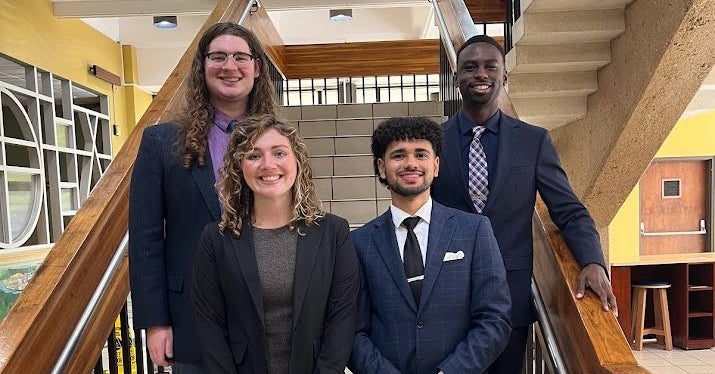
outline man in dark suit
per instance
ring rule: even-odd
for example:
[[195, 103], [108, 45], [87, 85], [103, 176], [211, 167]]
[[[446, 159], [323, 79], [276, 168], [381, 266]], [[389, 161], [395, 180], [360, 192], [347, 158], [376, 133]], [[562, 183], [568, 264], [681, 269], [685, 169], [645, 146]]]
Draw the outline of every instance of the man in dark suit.
[[552, 219], [562, 232], [577, 262], [583, 267], [578, 279], [577, 298], [582, 299], [586, 285], [596, 292], [601, 299], [604, 309], [617, 312], [616, 302], [605, 270], [606, 266], [594, 222], [586, 209], [573, 192], [547, 131], [507, 116], [498, 109], [497, 101], [506, 80], [503, 49], [493, 38], [481, 35], [469, 39], [459, 48], [456, 80], [462, 96], [462, 109], [442, 126], [446, 137], [442, 172], [432, 185], [432, 196], [439, 203], [468, 212], [480, 213], [490, 218], [503, 257], [512, 298], [512, 320], [513, 328], [509, 345], [490, 369], [490, 373], [521, 373], [529, 325], [535, 320], [530, 292], [533, 252], [531, 221], [537, 191], [546, 203]]
[[430, 186], [439, 169], [439, 157], [442, 147], [442, 132], [437, 124], [425, 118], [392, 118], [382, 123], [373, 133], [372, 144], [375, 170], [380, 180], [391, 192], [392, 204], [387, 212], [353, 232], [353, 241], [359, 260], [361, 286], [358, 297], [358, 326], [349, 367], [356, 374], [433, 374], [437, 373], [462, 374], [484, 372], [506, 345], [510, 330], [509, 312], [510, 302], [503, 263], [488, 218], [441, 206], [430, 198]]

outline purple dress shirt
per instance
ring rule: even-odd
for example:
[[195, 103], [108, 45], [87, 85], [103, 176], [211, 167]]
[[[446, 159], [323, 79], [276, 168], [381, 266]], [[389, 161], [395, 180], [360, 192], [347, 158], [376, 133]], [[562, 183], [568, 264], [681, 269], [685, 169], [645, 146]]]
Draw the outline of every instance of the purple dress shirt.
[[[226, 131], [232, 119], [222, 112], [217, 109], [214, 116], [213, 124], [209, 130], [208, 139], [208, 143], [215, 180], [218, 181], [220, 176], [220, 169], [223, 164], [224, 159], [231, 134]], [[244, 116], [240, 116], [235, 119], [239, 121], [245, 117]]]

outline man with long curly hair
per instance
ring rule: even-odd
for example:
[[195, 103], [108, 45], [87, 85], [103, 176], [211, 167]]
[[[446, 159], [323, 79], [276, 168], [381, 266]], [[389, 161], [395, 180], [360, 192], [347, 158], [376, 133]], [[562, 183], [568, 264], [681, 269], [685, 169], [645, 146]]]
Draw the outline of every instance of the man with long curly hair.
[[225, 22], [211, 26], [203, 34], [194, 55], [186, 92], [185, 108], [177, 121], [145, 128], [132, 175], [129, 218], [129, 260], [134, 328], [146, 329], [149, 354], [154, 363], [161, 366], [174, 365], [174, 374], [205, 373], [196, 344], [197, 337], [190, 297], [191, 267], [194, 252], [203, 226], [220, 218], [221, 208], [214, 185], [218, 177], [232, 129], [244, 116], [256, 114], [273, 114], [277, 110], [268, 70], [266, 53], [255, 35], [247, 29], [235, 23]]

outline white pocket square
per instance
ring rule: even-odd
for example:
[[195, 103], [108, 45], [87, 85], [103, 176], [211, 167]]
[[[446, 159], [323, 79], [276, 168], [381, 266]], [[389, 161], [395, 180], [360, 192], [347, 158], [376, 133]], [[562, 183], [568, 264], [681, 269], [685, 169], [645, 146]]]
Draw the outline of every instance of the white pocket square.
[[463, 259], [464, 257], [464, 252], [461, 250], [457, 252], [446, 252], [442, 262], [445, 262], [459, 260]]

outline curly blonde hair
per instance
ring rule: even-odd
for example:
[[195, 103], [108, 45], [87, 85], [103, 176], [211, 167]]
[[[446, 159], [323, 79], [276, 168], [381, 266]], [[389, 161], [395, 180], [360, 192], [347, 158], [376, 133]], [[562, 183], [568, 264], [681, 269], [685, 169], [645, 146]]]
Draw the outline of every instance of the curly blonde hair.
[[269, 61], [265, 51], [254, 33], [234, 22], [222, 22], [209, 27], [202, 36], [194, 55], [185, 95], [185, 108], [179, 120], [180, 128], [179, 145], [183, 168], [188, 169], [195, 164], [203, 167], [206, 163], [205, 157], [208, 146], [208, 135], [215, 113], [215, 109], [211, 103], [205, 77], [205, 62], [209, 44], [218, 37], [224, 35], [233, 35], [244, 39], [248, 44], [250, 51], [259, 67], [260, 72], [248, 97], [246, 115], [265, 114], [274, 114], [277, 110], [274, 88], [271, 82], [268, 66]]
[[239, 237], [244, 219], [248, 220], [252, 216], [254, 207], [254, 197], [253, 192], [247, 185], [241, 169], [242, 160], [245, 155], [253, 150], [256, 140], [268, 130], [273, 129], [288, 139], [297, 160], [297, 172], [296, 179], [292, 188], [292, 217], [288, 224], [290, 229], [295, 230], [299, 221], [309, 227], [326, 214], [321, 210], [312, 177], [313, 173], [309, 163], [309, 156], [306, 144], [295, 129], [286, 122], [270, 114], [247, 117], [235, 129], [231, 137], [221, 170], [221, 176], [216, 184], [218, 191], [219, 198], [224, 208], [219, 226], [220, 231], [229, 230], [234, 236]]

